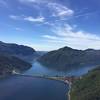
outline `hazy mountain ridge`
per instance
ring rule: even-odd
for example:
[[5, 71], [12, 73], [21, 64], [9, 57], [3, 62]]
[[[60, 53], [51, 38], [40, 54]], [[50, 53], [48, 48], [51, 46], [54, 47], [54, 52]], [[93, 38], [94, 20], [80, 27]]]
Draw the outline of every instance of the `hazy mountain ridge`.
[[15, 56], [23, 60], [28, 61], [33, 61], [35, 57], [36, 55], [37, 57], [37, 55], [36, 51], [32, 48], [27, 46], [21, 45], [16, 44], [6, 43], [0, 41], [0, 54], [9, 55]]
[[37, 53], [34, 49], [27, 46], [15, 44], [5, 43], [0, 41], [0, 72], [1, 76], [2, 74], [6, 74], [5, 75], [12, 72], [12, 70], [16, 69], [20, 71], [23, 71], [28, 69], [32, 66], [30, 62], [34, 60], [34, 59], [37, 55]]
[[65, 70], [70, 67], [81, 66], [87, 65], [91, 65], [100, 64], [100, 50], [89, 49], [85, 50], [81, 50], [73, 49], [69, 47], [65, 47], [54, 51], [49, 52], [41, 57], [40, 58], [38, 61], [42, 64], [48, 67], [58, 69]]
[[29, 69], [32, 65], [31, 64], [20, 59], [16, 57], [12, 56], [6, 56], [8, 55], [4, 56], [6, 55], [0, 55], [0, 75], [4, 75], [11, 74], [13, 70], [17, 70], [22, 71]]

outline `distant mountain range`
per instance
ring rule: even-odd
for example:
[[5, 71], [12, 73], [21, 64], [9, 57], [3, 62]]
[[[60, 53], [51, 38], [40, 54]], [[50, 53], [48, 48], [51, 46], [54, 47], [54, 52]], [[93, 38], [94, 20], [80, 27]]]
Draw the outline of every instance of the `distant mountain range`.
[[27, 46], [15, 44], [5, 43], [0, 41], [0, 74], [6, 75], [6, 74], [10, 73], [15, 69], [21, 71], [23, 71], [30, 68], [32, 66], [31, 63], [37, 56], [39, 56], [35, 50], [34, 49]]
[[89, 49], [85, 50], [81, 50], [73, 49], [69, 47], [65, 47], [54, 51], [49, 52], [45, 54], [37, 60], [39, 61], [39, 62], [44, 65], [50, 68], [61, 70], [66, 70], [73, 67], [80, 66], [93, 65], [100, 64], [100, 50]]
[[19, 58], [26, 61], [31, 61], [29, 62], [33, 61], [33, 60], [37, 55], [36, 51], [34, 49], [27, 46], [15, 44], [5, 43], [0, 41], [0, 54], [7, 55], [11, 55]]
[[49, 52], [47, 51], [36, 51], [37, 53], [40, 57]]

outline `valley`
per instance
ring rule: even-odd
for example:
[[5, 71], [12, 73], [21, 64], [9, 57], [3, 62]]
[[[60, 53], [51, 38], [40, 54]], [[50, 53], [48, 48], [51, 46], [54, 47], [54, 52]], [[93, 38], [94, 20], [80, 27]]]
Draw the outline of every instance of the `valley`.
[[[79, 50], [75, 50], [71, 48], [67, 47], [61, 48], [61, 49], [49, 52], [41, 52], [36, 51], [29, 47], [25, 46], [24, 47], [22, 50], [23, 46], [20, 47], [20, 45], [14, 44], [8, 44], [1, 42], [0, 51], [0, 90], [4, 89], [4, 92], [0, 91], [3, 94], [0, 94], [0, 100], [22, 100], [22, 98], [25, 100], [27, 100], [27, 98], [30, 98], [30, 100], [34, 99], [41, 100], [41, 98], [46, 100], [46, 99], [50, 100], [49, 99], [55, 100], [55, 98], [59, 98], [56, 100], [70, 100], [68, 99], [75, 100], [72, 98], [76, 98], [76, 99], [81, 98], [78, 93], [76, 92], [81, 90], [78, 90], [84, 87], [81, 87], [81, 81], [85, 81], [84, 76], [87, 77], [91, 71], [98, 67], [97, 65], [99, 64], [99, 50], [88, 49], [88, 50], [83, 51]], [[44, 64], [40, 61], [43, 57]], [[25, 49], [26, 50], [26, 54], [25, 52], [25, 50], [23, 54], [22, 51], [20, 51]], [[45, 64], [47, 62], [51, 64], [49, 66]], [[26, 58], [28, 58], [29, 56], [30, 61], [25, 59]], [[15, 46], [13, 45], [16, 45], [16, 50], [14, 50]], [[80, 84], [80, 88], [76, 87]], [[32, 50], [32, 52], [28, 53], [30, 50]], [[52, 84], [52, 88], [51, 89], [50, 84]], [[80, 100], [87, 100], [84, 98]], [[5, 50], [5, 48], [8, 49], [9, 47], [9, 50]], [[97, 80], [97, 78], [95, 82], [99, 82]], [[81, 59], [76, 59], [77, 57]], [[88, 81], [90, 79], [87, 79], [87, 83]], [[11, 87], [8, 87], [8, 83], [9, 85]], [[61, 98], [58, 96], [59, 94], [61, 97]], [[94, 61], [94, 57], [96, 58]], [[46, 94], [46, 96], [43, 95]], [[94, 96], [93, 96], [94, 98], [96, 97]], [[75, 63], [78, 62], [77, 64]], [[87, 63], [82, 63], [85, 62]], [[18, 86], [15, 85], [17, 84]], [[86, 90], [87, 91], [88, 87]], [[9, 93], [7, 92], [10, 91]], [[54, 63], [55, 61], [55, 65]], [[14, 89], [13, 87], [14, 85]], [[55, 91], [54, 89], [55, 87]], [[41, 88], [41, 92], [40, 90]], [[38, 96], [39, 94], [39, 98]]]

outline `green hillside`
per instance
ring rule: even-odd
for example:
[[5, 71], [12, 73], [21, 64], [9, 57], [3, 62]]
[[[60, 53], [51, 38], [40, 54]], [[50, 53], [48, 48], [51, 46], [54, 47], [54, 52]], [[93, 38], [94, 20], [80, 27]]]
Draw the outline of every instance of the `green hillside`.
[[90, 65], [88, 66], [93, 65], [99, 65], [100, 63], [100, 59], [99, 61], [100, 57], [100, 50], [86, 49], [88, 50], [81, 50], [73, 49], [69, 47], [63, 47], [65, 48], [61, 48], [57, 50], [49, 52], [45, 54], [41, 57], [40, 58], [38, 61], [45, 66], [51, 68], [61, 70], [66, 70], [70, 68], [84, 66]]
[[100, 100], [100, 68], [96, 69], [88, 73], [87, 75], [83, 76], [83, 78], [77, 81], [72, 85], [71, 96], [71, 100]]

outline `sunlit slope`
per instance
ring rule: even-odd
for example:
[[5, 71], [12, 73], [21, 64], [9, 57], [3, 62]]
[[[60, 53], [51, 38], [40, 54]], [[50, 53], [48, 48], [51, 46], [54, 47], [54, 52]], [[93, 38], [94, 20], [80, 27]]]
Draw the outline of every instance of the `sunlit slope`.
[[100, 100], [100, 68], [99, 68], [97, 69], [96, 69], [90, 72], [86, 75], [80, 80], [76, 81], [72, 86], [71, 95], [71, 100]]

